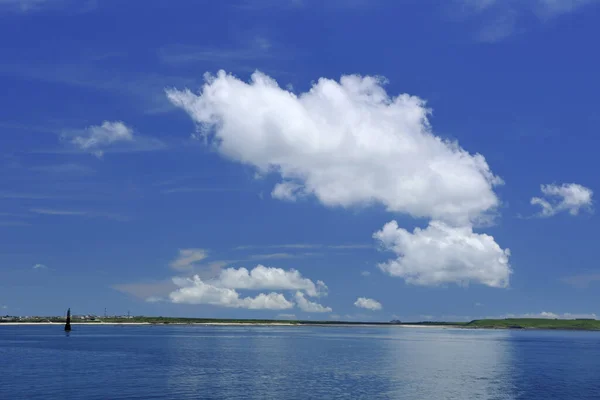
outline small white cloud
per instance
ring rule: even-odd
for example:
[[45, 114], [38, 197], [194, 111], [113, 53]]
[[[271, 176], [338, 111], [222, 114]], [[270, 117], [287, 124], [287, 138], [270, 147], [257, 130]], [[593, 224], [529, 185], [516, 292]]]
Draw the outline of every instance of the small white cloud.
[[33, 269], [47, 269], [48, 267], [46, 265], [38, 263], [33, 266]]
[[357, 307], [372, 310], [374, 311], [383, 309], [381, 303], [373, 299], [363, 297], [359, 297], [354, 304]]
[[198, 304], [206, 304], [233, 308], [260, 309], [278, 310], [289, 309], [293, 307], [295, 303], [289, 302], [281, 293], [261, 293], [255, 297], [249, 297], [241, 298], [236, 290], [222, 287], [219, 287], [203, 282], [197, 275], [191, 278], [174, 278], [173, 281], [180, 288], [169, 295], [171, 301], [175, 303]]
[[302, 276], [299, 271], [291, 269], [286, 271], [280, 268], [273, 268], [259, 265], [251, 270], [244, 268], [230, 268], [222, 270], [218, 278], [210, 283], [217, 286], [234, 289], [261, 290], [265, 289], [276, 290], [300, 290], [305, 292], [310, 296], [318, 296], [327, 294], [327, 287], [324, 282], [318, 280], [316, 284], [309, 279]]
[[367, 271], [363, 271], [362, 270], [361, 275], [366, 277], [371, 275], [371, 272]]
[[323, 306], [323, 305], [307, 300], [302, 292], [298, 291], [295, 295], [295, 299], [298, 306], [302, 311], [309, 312], [323, 313], [326, 312], [332, 312], [332, 308]]
[[151, 296], [147, 298], [146, 297], [145, 301], [151, 303], [156, 303], [165, 301], [165, 299], [161, 297], [157, 296]]
[[415, 228], [413, 233], [398, 227], [397, 221], [391, 221], [372, 236], [386, 249], [397, 254], [397, 258], [378, 265], [380, 269], [392, 276], [402, 277], [408, 284], [427, 285], [437, 285], [445, 283], [453, 283], [465, 285], [471, 282], [479, 283], [493, 287], [508, 287], [511, 270], [509, 262], [510, 251], [499, 246], [491, 235], [474, 233], [472, 227], [453, 227], [439, 221], [431, 221], [426, 229]]
[[2, 307], [0, 308], [4, 309], [8, 309], [8, 306], [6, 305], [2, 305]]
[[207, 257], [207, 253], [205, 250], [196, 248], [192, 248], [188, 249], [179, 249], [179, 256], [169, 264], [172, 269], [179, 270], [189, 270], [193, 268], [194, 264], [205, 259]]
[[71, 139], [71, 143], [80, 148], [81, 150], [90, 152], [98, 157], [102, 157], [104, 150], [104, 148], [116, 142], [132, 142], [134, 138], [132, 129], [128, 127], [121, 121], [112, 122], [108, 121], [104, 121], [101, 126], [90, 126], [87, 129]]
[[541, 185], [541, 190], [544, 196], [542, 197], [534, 197], [530, 200], [532, 205], [538, 205], [542, 207], [541, 211], [538, 215], [542, 217], [549, 217], [566, 210], [572, 216], [579, 215], [580, 210], [586, 210], [592, 213], [592, 202], [593, 191], [590, 189], [581, 185], [573, 183], [559, 185], [553, 184]]
[[100, 125], [94, 125], [82, 130], [70, 131], [66, 131], [60, 136], [63, 140], [69, 143], [80, 151], [88, 152], [100, 158], [108, 151], [115, 152], [130, 152], [160, 150], [166, 147], [164, 143], [157, 139], [134, 134], [134, 130], [120, 121], [105, 121]]
[[477, 302], [476, 301], [475, 306], [480, 307], [484, 305], [483, 303]]

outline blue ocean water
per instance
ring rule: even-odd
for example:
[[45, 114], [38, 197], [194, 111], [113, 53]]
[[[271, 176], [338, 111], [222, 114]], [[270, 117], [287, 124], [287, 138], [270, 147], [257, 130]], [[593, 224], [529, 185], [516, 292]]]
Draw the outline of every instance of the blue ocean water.
[[600, 399], [600, 333], [588, 332], [468, 330], [384, 327], [254, 327], [166, 326], [76, 326], [67, 337], [61, 326], [0, 326], [0, 399], [329, 399], [521, 399], [534, 400], [569, 399]]

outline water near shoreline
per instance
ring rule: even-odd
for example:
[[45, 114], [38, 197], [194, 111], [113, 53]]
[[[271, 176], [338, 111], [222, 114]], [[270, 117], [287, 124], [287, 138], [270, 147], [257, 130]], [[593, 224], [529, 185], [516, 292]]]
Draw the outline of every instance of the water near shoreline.
[[300, 327], [232, 326], [114, 326], [75, 326], [69, 336], [54, 325], [0, 327], [0, 397], [14, 399], [358, 399], [570, 399], [598, 399], [600, 391], [600, 332], [521, 331], [494, 331], [450, 329], [406, 329], [358, 327]]

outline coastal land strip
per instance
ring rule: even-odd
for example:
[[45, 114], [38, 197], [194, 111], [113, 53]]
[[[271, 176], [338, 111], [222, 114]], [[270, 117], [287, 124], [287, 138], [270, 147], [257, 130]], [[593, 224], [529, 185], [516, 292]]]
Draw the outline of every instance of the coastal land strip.
[[[489, 329], [528, 329], [600, 331], [600, 320], [590, 319], [553, 319], [531, 318], [485, 319], [474, 320], [469, 322], [440, 322], [436, 321], [414, 322], [403, 322], [399, 321], [385, 322], [324, 321], [286, 320], [240, 319], [213, 319], [191, 318], [153, 317], [133, 317], [125, 318], [117, 317], [113, 318], [107, 317], [93, 320], [77, 321], [71, 321], [75, 325], [197, 325], [220, 326], [319, 326], [342, 327], [363, 327], [370, 326], [414, 328]], [[64, 319], [57, 317], [38, 317], [34, 318], [20, 318], [16, 321], [4, 318], [0, 321], [0, 325], [31, 325], [64, 324]]]

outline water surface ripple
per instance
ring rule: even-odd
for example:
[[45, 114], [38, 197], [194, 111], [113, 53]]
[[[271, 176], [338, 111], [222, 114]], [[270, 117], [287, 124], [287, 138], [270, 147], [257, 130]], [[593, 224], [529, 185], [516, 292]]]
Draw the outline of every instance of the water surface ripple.
[[67, 337], [59, 326], [0, 326], [0, 399], [7, 399], [369, 399], [486, 399], [569, 400], [600, 399], [600, 332], [500, 331], [382, 327], [220, 327], [198, 326], [77, 326]]

